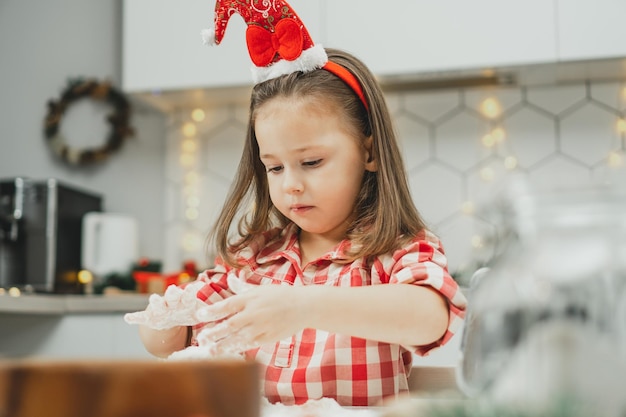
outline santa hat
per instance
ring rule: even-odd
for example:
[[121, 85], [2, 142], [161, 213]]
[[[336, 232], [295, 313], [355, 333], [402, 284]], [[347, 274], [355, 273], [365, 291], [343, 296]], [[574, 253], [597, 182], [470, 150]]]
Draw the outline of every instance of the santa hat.
[[218, 45], [222, 41], [230, 17], [235, 13], [240, 14], [247, 24], [246, 41], [249, 54], [254, 65], [252, 69], [253, 81], [257, 83], [297, 71], [308, 72], [322, 68], [336, 75], [352, 88], [367, 108], [367, 104], [360, 84], [353, 74], [343, 67], [329, 60], [323, 46], [314, 44], [305, 26], [290, 5], [285, 0], [255, 1], [244, 2], [233, 0], [217, 0], [215, 8], [214, 28], [203, 30], [202, 35], [205, 44]]

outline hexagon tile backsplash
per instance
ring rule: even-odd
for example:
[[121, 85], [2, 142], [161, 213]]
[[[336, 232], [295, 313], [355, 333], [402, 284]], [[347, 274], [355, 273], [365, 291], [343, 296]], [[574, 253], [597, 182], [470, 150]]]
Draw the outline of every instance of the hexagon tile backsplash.
[[[448, 256], [450, 271], [458, 277], [465, 277], [479, 265], [489, 260], [495, 248], [485, 242], [486, 236], [493, 235], [496, 226], [484, 220], [481, 213], [513, 173], [522, 175], [534, 189], [545, 190], [599, 184], [626, 185], [626, 83], [585, 83], [555, 86], [395, 92], [387, 94], [387, 98], [401, 142], [414, 199], [418, 208], [430, 226], [441, 238]], [[167, 140], [166, 185], [166, 229], [164, 270], [177, 270], [184, 260], [194, 259], [201, 268], [209, 265], [213, 257], [206, 247], [206, 236], [224, 200], [236, 170], [245, 137], [248, 104], [232, 104], [213, 108], [181, 109], [172, 115]]]

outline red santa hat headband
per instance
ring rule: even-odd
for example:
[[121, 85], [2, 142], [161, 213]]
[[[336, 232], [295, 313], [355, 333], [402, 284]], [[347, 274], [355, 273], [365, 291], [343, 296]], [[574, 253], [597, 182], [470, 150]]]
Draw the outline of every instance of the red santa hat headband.
[[346, 83], [358, 96], [366, 108], [368, 108], [360, 83], [352, 73], [342, 66], [328, 60], [327, 54], [322, 46], [314, 44], [306, 28], [290, 5], [285, 0], [253, 0], [244, 2], [236, 0], [217, 0], [215, 10], [214, 22], [215, 28], [202, 31], [204, 42], [210, 45], [217, 45], [222, 41], [230, 17], [235, 13], [241, 15], [247, 24], [246, 37], [247, 46], [253, 65], [253, 81], [257, 83], [297, 71], [308, 72], [321, 68], [334, 74]]

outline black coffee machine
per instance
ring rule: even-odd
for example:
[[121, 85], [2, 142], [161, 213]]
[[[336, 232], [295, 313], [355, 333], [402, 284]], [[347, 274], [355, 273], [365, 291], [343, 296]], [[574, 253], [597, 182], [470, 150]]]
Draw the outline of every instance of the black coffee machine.
[[102, 196], [67, 186], [54, 179], [34, 180], [19, 177], [0, 181], [0, 288], [16, 287], [28, 291], [55, 293], [83, 293], [83, 286], [78, 280], [78, 273], [81, 267], [82, 219], [84, 214], [95, 211], [102, 211]]

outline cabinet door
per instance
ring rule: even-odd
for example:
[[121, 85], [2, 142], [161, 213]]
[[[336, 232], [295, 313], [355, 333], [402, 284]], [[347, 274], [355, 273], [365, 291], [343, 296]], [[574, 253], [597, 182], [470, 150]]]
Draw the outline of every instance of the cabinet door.
[[436, 0], [387, 0], [383, 2], [357, 2], [342, 0], [326, 0], [326, 45], [345, 49], [360, 57], [376, 74], [396, 74], [499, 66], [543, 62], [556, 60], [555, 6], [554, 0]]
[[559, 56], [559, 60], [579, 60], [620, 57], [626, 56], [626, 0], [558, 0]]
[[[197, 88], [250, 85], [252, 81], [250, 69], [252, 65], [245, 44], [245, 23], [239, 15], [234, 15], [229, 22], [223, 42], [217, 48], [203, 45], [200, 33], [202, 29], [212, 26], [215, 2], [204, 0], [188, 0], [181, 2], [166, 0], [123, 0], [123, 52], [122, 56], [123, 76], [123, 89], [128, 92], [143, 92]], [[317, 1], [305, 0], [291, 0], [290, 3], [306, 24], [314, 39], [319, 36], [321, 6]]]

